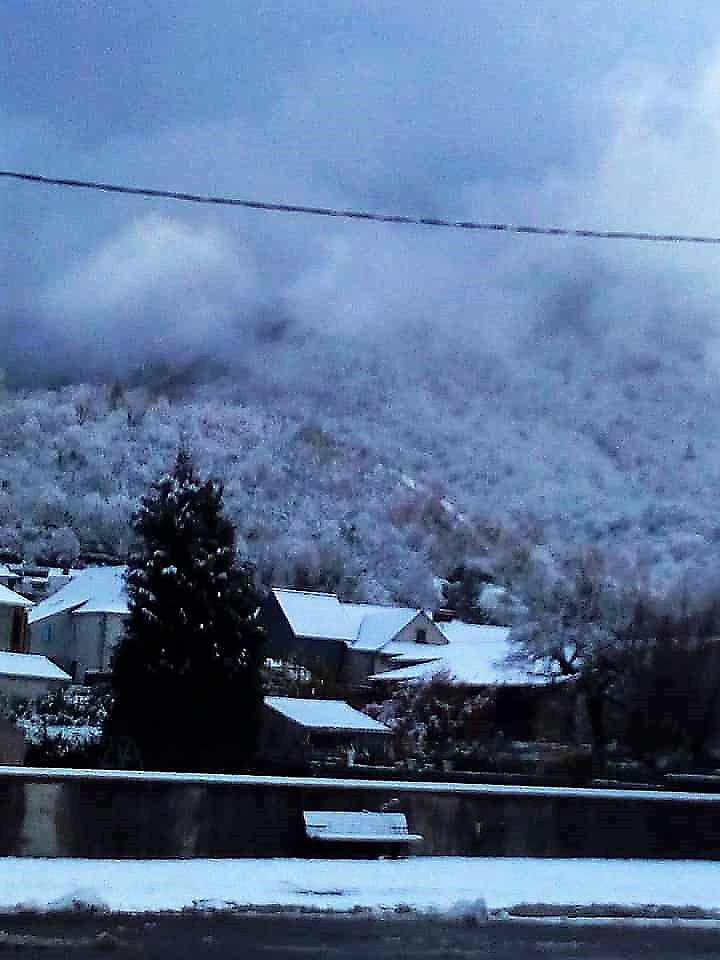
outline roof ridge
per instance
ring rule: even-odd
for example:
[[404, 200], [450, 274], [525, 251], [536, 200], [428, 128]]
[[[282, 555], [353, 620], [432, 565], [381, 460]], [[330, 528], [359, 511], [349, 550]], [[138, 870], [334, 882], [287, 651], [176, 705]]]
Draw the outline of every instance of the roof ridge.
[[316, 591], [287, 587], [276, 587], [272, 586], [270, 590], [274, 593], [278, 592], [291, 593], [302, 595], [325, 597], [334, 599], [339, 603], [343, 603], [336, 594], [323, 591]]

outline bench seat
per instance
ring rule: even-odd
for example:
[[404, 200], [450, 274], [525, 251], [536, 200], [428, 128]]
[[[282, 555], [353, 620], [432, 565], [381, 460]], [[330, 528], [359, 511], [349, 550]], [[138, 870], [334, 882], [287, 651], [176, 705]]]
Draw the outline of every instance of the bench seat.
[[404, 844], [422, 841], [422, 835], [408, 833], [406, 814], [394, 812], [385, 812], [305, 811], [303, 815], [307, 837], [313, 840], [351, 843], [382, 844], [393, 843]]

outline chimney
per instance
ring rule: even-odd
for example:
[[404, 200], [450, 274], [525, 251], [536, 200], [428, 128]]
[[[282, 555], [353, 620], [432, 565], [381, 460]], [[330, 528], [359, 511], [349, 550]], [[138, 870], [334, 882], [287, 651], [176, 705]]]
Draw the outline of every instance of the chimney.
[[455, 611], [448, 608], [439, 608], [434, 611], [432, 617], [433, 621], [437, 623], [449, 622], [456, 618]]

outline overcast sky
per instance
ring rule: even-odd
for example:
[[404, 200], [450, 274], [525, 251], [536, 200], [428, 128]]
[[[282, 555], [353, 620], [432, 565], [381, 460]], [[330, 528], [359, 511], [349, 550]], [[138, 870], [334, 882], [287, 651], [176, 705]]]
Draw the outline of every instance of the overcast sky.
[[[3, 0], [0, 59], [1, 168], [267, 200], [352, 207], [413, 214], [605, 228], [720, 233], [718, 167], [720, 144], [720, 4], [703, 0], [458, 0], [452, 3], [366, 0], [309, 0], [299, 3], [253, 0]], [[62, 190], [1, 181], [3, 225], [0, 261], [6, 287], [0, 322], [9, 367], [69, 359], [78, 376], [130, 371], [145, 359], [264, 349], [271, 338], [293, 330], [376, 343], [393, 332], [453, 330], [489, 350], [504, 350], [538, 320], [547, 332], [576, 318], [563, 290], [592, 287], [592, 311], [638, 325], [667, 304], [685, 318], [714, 316], [720, 299], [716, 250], [514, 238], [255, 213]], [[36, 351], [40, 332], [50, 350]]]

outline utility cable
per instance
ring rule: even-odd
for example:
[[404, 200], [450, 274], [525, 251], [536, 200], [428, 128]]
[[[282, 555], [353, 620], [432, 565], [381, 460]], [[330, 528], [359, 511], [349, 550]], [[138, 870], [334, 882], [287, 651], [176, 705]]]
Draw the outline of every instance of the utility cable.
[[720, 236], [615, 230], [607, 231], [593, 229], [543, 226], [424, 217], [285, 203], [217, 196], [65, 178], [57, 178], [16, 171], [0, 170], [0, 177], [44, 185], [82, 189], [203, 204], [233, 206], [262, 211], [317, 216], [395, 224], [414, 225], [486, 232], [575, 238], [654, 242], [662, 243], [720, 245]]

